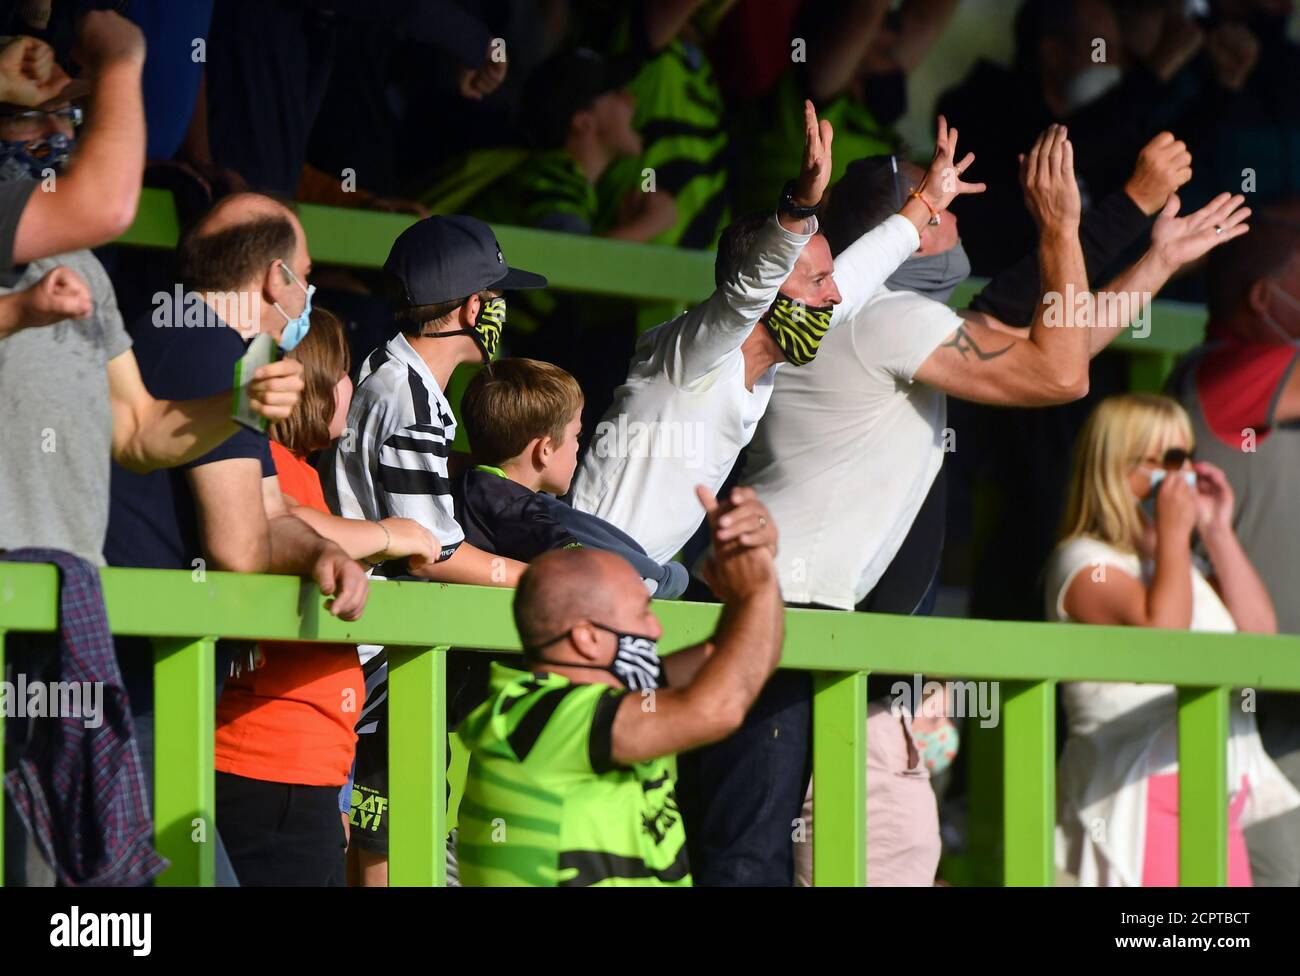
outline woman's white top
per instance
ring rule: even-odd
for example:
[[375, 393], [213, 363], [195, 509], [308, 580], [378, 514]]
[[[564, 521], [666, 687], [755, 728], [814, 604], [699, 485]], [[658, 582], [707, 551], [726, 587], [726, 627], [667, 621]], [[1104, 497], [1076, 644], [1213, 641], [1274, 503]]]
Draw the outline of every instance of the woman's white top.
[[[1058, 768], [1057, 861], [1085, 886], [1141, 886], [1149, 776], [1177, 772], [1177, 700], [1174, 686], [1130, 683], [1074, 682], [1062, 687], [1069, 734]], [[1300, 806], [1300, 795], [1268, 756], [1261, 743], [1253, 713], [1243, 713], [1239, 698], [1231, 701], [1227, 764], [1229, 797], [1240, 791], [1243, 774], [1251, 789], [1242, 813], [1243, 827]], [[1072, 622], [1064, 607], [1066, 593], [1077, 575], [1085, 571], [1101, 582], [1106, 571], [1118, 569], [1150, 586], [1155, 565], [1094, 538], [1076, 537], [1060, 544], [1049, 559], [1046, 575], [1047, 620]], [[1201, 571], [1192, 565], [1192, 631], [1236, 632], [1235, 620]]]

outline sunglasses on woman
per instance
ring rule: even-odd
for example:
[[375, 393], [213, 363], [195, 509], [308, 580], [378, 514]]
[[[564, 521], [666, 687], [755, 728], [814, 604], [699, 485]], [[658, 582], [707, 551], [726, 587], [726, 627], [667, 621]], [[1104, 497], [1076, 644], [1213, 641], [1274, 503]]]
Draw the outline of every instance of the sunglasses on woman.
[[1148, 457], [1143, 459], [1144, 463], [1163, 468], [1168, 471], [1176, 471], [1180, 469], [1189, 461], [1194, 461], [1194, 451], [1176, 447], [1167, 449], [1160, 458]]

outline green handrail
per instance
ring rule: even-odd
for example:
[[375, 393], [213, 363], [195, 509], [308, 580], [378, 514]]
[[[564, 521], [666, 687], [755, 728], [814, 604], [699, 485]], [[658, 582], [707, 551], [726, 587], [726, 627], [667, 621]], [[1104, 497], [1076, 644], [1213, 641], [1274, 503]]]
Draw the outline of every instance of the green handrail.
[[[860, 885], [864, 882], [865, 824], [866, 676], [871, 671], [1001, 681], [1003, 882], [1015, 885], [1050, 885], [1054, 882], [1055, 734], [1054, 684], [1064, 680], [1130, 681], [1178, 685], [1182, 885], [1223, 884], [1226, 879], [1226, 749], [1228, 696], [1233, 687], [1300, 692], [1300, 638], [1158, 630], [789, 610], [782, 667], [814, 671], [815, 880], [818, 885]], [[213, 769], [212, 641], [217, 637], [385, 644], [390, 655], [390, 878], [393, 885], [438, 885], [444, 880], [445, 774], [444, 655], [447, 645], [517, 652], [508, 590], [427, 583], [375, 582], [363, 619], [352, 624], [329, 616], [313, 587], [295, 578], [208, 573], [202, 581], [180, 571], [104, 569], [101, 578], [114, 634], [155, 640], [156, 755], [155, 784], [156, 844], [172, 863], [160, 883], [188, 885], [212, 883]], [[5, 632], [53, 630], [57, 625], [58, 581], [52, 566], [0, 563], [0, 668]], [[715, 605], [662, 602], [655, 605], [671, 648], [697, 642], [711, 634], [720, 609]]]
[[[365, 636], [338, 634], [336, 622], [305, 594], [299, 603], [296, 580], [210, 574], [203, 590], [215, 604], [195, 603], [190, 575], [113, 570], [103, 574], [115, 633], [154, 637], [157, 657], [158, 728], [172, 730], [159, 740], [158, 768], [176, 770], [160, 781], [156, 801], [160, 844], [174, 864], [165, 877], [185, 884], [212, 882], [211, 848], [185, 839], [212, 819], [212, 776], [200, 757], [212, 755], [212, 642], [215, 637], [352, 641], [389, 644], [395, 682], [390, 678], [390, 714], [394, 730], [391, 797], [401, 809], [437, 809], [435, 821], [400, 816], [392, 822], [393, 883], [440, 883], [443, 877], [442, 804], [445, 772], [437, 744], [446, 733], [441, 699], [446, 645], [516, 649], [505, 592], [490, 589], [422, 586], [412, 595], [397, 584], [377, 585], [365, 621]], [[1041, 827], [1054, 792], [1052, 682], [1075, 679], [1067, 656], [1046, 664], [1033, 631], [1016, 630], [994, 669], [984, 671], [964, 654], [944, 655], [941, 647], [1005, 640], [1004, 628], [1035, 626], [872, 617], [865, 631], [862, 616], [792, 611], [784, 666], [815, 670], [815, 774], [819, 788], [817, 883], [863, 883], [865, 840], [865, 682], [867, 671], [920, 672], [1012, 680], [1006, 710], [1012, 724], [1036, 729], [1028, 739], [1001, 734], [998, 754], [1008, 772], [1002, 783], [1005, 848], [1005, 879], [1012, 883], [1046, 883], [1051, 871], [1051, 832]], [[712, 254], [511, 227], [494, 228], [512, 262], [545, 272], [555, 288], [686, 306], [712, 291]], [[299, 209], [315, 262], [364, 269], [379, 268], [392, 241], [413, 217], [306, 204]], [[1203, 336], [1204, 310], [1198, 306], [1156, 301], [1149, 336], [1124, 335], [1114, 344], [1129, 354], [1133, 387], [1158, 390], [1176, 355], [1193, 347]], [[1118, 630], [1104, 642], [1105, 667], [1086, 675], [1097, 680], [1157, 681], [1217, 692], [1241, 681], [1239, 671], [1188, 674], [1181, 651], [1171, 652], [1158, 668], [1124, 676], [1125, 656], [1136, 638], [1147, 653], [1165, 645], [1160, 636]], [[52, 629], [54, 572], [29, 578], [18, 567], [0, 568], [0, 580], [28, 579], [36, 617], [16, 611], [12, 586], [0, 590], [0, 662], [4, 630]], [[174, 247], [180, 228], [169, 191], [145, 189], [134, 222], [119, 243], [158, 248]], [[681, 645], [710, 633], [717, 608], [662, 603], [659, 611]], [[439, 623], [435, 641], [423, 623], [434, 591], [440, 608], [462, 614], [455, 625]], [[1054, 626], [1050, 640], [1093, 657], [1103, 633], [1067, 639]], [[1191, 851], [1183, 877], [1220, 878], [1223, 870]], [[973, 278], [953, 293], [952, 304], [962, 307], [985, 282]], [[1182, 783], [1213, 784], [1213, 769], [1195, 767]], [[1203, 696], [1180, 704], [1180, 715], [1207, 714]], [[1215, 838], [1219, 819], [1194, 819], [1206, 836]], [[869, 657], [843, 654], [848, 642], [874, 648]], [[1199, 720], [1179, 729], [1214, 738]], [[1279, 687], [1300, 687], [1292, 672], [1282, 670]], [[913, 658], [918, 639], [934, 641], [920, 658]], [[1221, 791], [1211, 791], [1206, 809], [1222, 804]], [[836, 649], [824, 656], [802, 650], [807, 646]], [[432, 777], [397, 772], [430, 769]]]
[[[683, 307], [703, 300], [713, 291], [713, 253], [508, 226], [495, 226], [498, 239], [512, 263], [546, 274], [554, 288], [646, 301], [669, 302]], [[394, 238], [416, 218], [409, 216], [301, 203], [299, 212], [315, 262], [369, 270], [381, 267]], [[1149, 333], [1139, 337], [1127, 332], [1112, 344], [1132, 357], [1130, 373], [1134, 388], [1158, 390], [1175, 357], [1195, 347], [1204, 336], [1205, 310], [1201, 305], [1159, 300], [1153, 303]], [[174, 248], [180, 228], [169, 190], [144, 189], [134, 223], [120, 239], [120, 243], [151, 247]], [[970, 279], [957, 289], [950, 300], [954, 307], [964, 307], [987, 279]]]

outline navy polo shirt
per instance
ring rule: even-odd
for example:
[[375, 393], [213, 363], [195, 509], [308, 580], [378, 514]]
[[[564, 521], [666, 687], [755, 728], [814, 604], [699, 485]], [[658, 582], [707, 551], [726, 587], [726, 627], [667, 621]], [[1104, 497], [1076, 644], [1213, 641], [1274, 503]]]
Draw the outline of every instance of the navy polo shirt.
[[[203, 555], [192, 492], [187, 477], [188, 469], [231, 458], [257, 458], [265, 478], [276, 473], [266, 435], [241, 427], [217, 448], [184, 466], [140, 475], [112, 465], [110, 518], [104, 557], [110, 565], [148, 568], [193, 569], [195, 560]], [[236, 363], [244, 353], [247, 345], [236, 331], [212, 316], [213, 325], [157, 327], [150, 312], [129, 329], [145, 386], [155, 398], [173, 400], [193, 399], [231, 391]]]
[[462, 474], [453, 481], [452, 490], [456, 519], [463, 529], [466, 541], [478, 548], [490, 553], [525, 562], [530, 561], [548, 550], [581, 545], [568, 528], [559, 523], [534, 491], [514, 481], [495, 468], [480, 466]]

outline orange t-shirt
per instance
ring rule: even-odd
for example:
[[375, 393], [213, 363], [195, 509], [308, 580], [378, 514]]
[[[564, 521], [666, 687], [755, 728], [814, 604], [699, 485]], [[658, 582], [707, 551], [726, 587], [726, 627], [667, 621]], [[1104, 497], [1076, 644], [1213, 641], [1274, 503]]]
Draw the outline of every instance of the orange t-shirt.
[[[354, 757], [356, 738], [354, 727], [364, 700], [364, 680], [355, 646], [339, 644], [263, 642], [257, 667], [227, 679], [216, 711], [215, 769], [257, 780], [315, 786], [342, 786], [347, 780]], [[272, 453], [282, 490], [301, 504], [327, 513], [318, 475], [306, 462], [272, 440]]]

